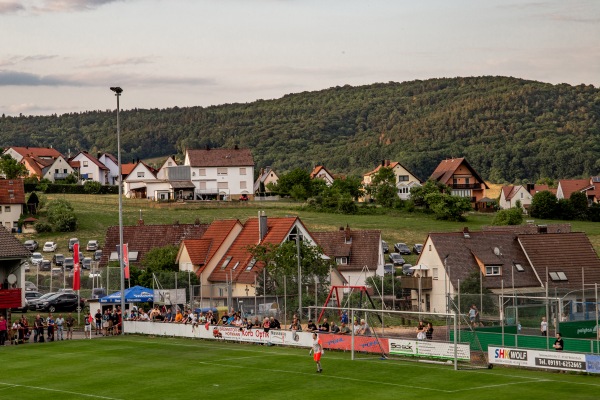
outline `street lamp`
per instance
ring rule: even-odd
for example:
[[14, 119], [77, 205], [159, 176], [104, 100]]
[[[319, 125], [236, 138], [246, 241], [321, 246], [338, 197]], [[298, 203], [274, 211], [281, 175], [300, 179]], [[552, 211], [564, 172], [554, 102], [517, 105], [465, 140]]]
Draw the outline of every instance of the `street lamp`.
[[[121, 297], [121, 314], [122, 322], [125, 315], [125, 294], [123, 255], [123, 230], [122, 189], [121, 153], [120, 136], [120, 123], [119, 119], [120, 109], [119, 102], [120, 96], [123, 91], [123, 89], [119, 87], [110, 87], [110, 90], [114, 92], [117, 99], [117, 135], [118, 157], [118, 181], [119, 185], [118, 192], [119, 233], [119, 257], [120, 275]], [[124, 323], [121, 328], [121, 334], [124, 335]]]

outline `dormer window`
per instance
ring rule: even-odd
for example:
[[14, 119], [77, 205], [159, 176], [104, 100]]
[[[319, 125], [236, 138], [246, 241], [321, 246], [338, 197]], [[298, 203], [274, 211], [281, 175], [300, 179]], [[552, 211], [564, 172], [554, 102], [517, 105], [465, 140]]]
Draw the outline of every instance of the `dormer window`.
[[514, 265], [515, 269], [519, 272], [524, 272], [525, 269], [524, 268], [521, 263], [515, 263]]
[[352, 237], [350, 236], [351, 237], [346, 237], [345, 240], [345, 244], [351, 244], [352, 242]]
[[225, 269], [232, 259], [232, 256], [228, 256], [223, 263], [221, 267], [221, 269]]
[[252, 269], [256, 263], [256, 259], [253, 258], [249, 263], [248, 266], [247, 266], [245, 271], [248, 271], [252, 270]]
[[561, 271], [559, 272], [550, 272], [549, 274], [552, 281], [568, 281], [568, 280], [565, 273]]
[[501, 274], [501, 266], [486, 266], [486, 276], [500, 276]]
[[348, 263], [348, 257], [336, 257], [336, 264], [339, 265], [347, 265]]

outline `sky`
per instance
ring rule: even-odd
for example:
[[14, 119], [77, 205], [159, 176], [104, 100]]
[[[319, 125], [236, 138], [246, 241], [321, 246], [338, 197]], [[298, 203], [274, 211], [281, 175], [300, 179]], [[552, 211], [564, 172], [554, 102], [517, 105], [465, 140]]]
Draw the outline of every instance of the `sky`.
[[116, 99], [108, 87], [119, 86], [124, 89], [120, 99], [121, 109], [205, 106], [279, 98], [286, 94], [325, 89], [336, 86], [460, 76], [509, 76], [551, 83], [585, 84], [600, 87], [600, 0], [472, 0], [79, 0], [0, 0], [0, 113], [7, 115], [45, 115], [116, 109]]

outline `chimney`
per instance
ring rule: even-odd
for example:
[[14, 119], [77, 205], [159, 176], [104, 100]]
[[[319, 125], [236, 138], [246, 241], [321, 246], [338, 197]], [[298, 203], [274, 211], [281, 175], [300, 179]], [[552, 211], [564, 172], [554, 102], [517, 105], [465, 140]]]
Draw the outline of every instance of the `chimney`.
[[267, 217], [264, 211], [259, 211], [258, 215], [259, 227], [259, 242], [260, 244], [266, 235], [268, 229], [267, 224]]
[[237, 144], [234, 146], [234, 150], [239, 150], [239, 148]]
[[465, 239], [469, 239], [470, 238], [470, 234], [469, 229], [468, 227], [464, 227], [463, 230], [463, 235]]
[[100, 159], [101, 155], [101, 153], [99, 152], [97, 152], [97, 159]]
[[387, 167], [391, 164], [391, 160], [387, 159], [385, 161], [385, 166]]
[[381, 166], [385, 166], [385, 160], [381, 160]]
[[345, 242], [346, 244], [351, 243], [351, 234], [350, 229], [348, 224], [347, 223], [345, 230]]
[[210, 150], [210, 146], [208, 144], [205, 146], [205, 150], [208, 150], [206, 151]]
[[538, 225], [538, 233], [541, 234], [546, 234], [548, 232], [547, 225]]
[[194, 226], [199, 226], [200, 224], [200, 219], [198, 218], [196, 218], [194, 224], [196, 225]]
[[143, 226], [144, 225], [144, 221], [142, 215], [142, 209], [140, 209], [139, 212], [139, 217], [137, 225], [139, 226]]
[[535, 188], [535, 184], [531, 183], [527, 183], [529, 184], [526, 184], [526, 189], [530, 194]]

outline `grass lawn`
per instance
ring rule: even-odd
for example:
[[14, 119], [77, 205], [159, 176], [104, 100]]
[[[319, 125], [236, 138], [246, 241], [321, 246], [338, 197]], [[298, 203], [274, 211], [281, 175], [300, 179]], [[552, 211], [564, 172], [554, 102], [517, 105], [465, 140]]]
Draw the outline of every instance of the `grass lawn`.
[[1, 347], [3, 366], [0, 376], [0, 398], [25, 400], [30, 399], [236, 399], [249, 398], [272, 399], [336, 399], [347, 398], [386, 399], [529, 399], [558, 398], [597, 399], [600, 388], [600, 376], [567, 374], [502, 368], [454, 371], [449, 366], [403, 361], [374, 359], [350, 361], [350, 353], [327, 351], [322, 361], [324, 372], [318, 375], [307, 349], [302, 349], [183, 339], [143, 337], [128, 335], [124, 337], [101, 338]]

